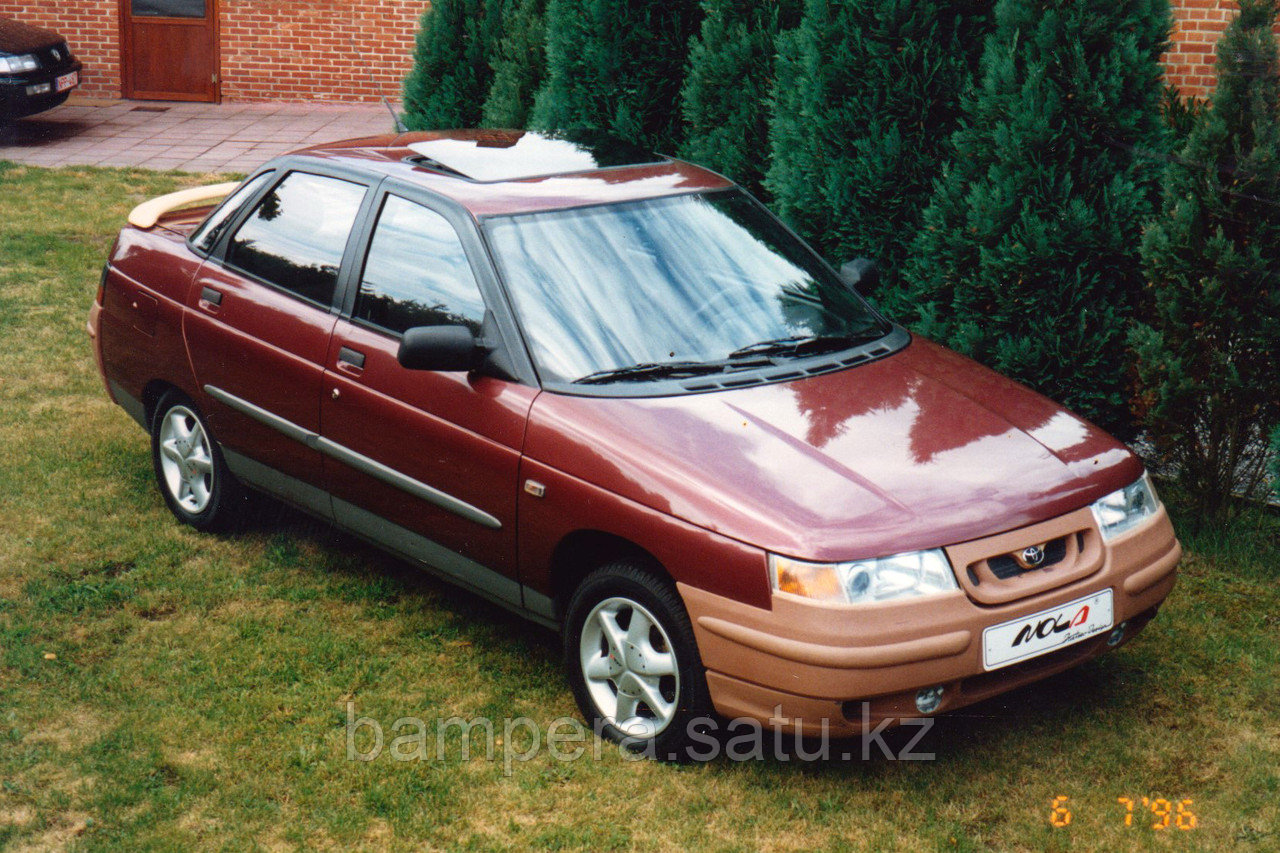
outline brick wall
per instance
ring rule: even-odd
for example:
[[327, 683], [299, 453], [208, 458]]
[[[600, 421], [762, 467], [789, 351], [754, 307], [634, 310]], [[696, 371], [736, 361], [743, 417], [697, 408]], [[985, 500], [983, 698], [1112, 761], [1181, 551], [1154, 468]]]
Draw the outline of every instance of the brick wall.
[[[1171, 40], [1174, 46], [1164, 57], [1167, 81], [1178, 88], [1183, 96], [1205, 96], [1212, 91], [1215, 81], [1215, 46], [1226, 25], [1238, 12], [1238, 3], [1233, 0], [1171, 0], [1175, 19], [1175, 28]], [[1280, 23], [1276, 32], [1280, 36]]]
[[1214, 67], [1216, 42], [1229, 21], [1238, 11], [1238, 4], [1232, 0], [1171, 0], [1176, 24], [1172, 38], [1173, 47], [1164, 57], [1167, 81], [1177, 87], [1183, 95], [1204, 96], [1212, 90], [1215, 79]]
[[[222, 98], [235, 101], [262, 100], [376, 102], [378, 86], [390, 97], [398, 100], [401, 80], [410, 67], [414, 33], [429, 0], [220, 0]], [[0, 0], [0, 14], [60, 31], [86, 65], [81, 94], [93, 97], [121, 96], [118, 0]], [[1238, 7], [1233, 0], [1172, 0], [1176, 22], [1173, 47], [1165, 57], [1168, 80], [1185, 95], [1205, 95], [1213, 88], [1214, 43]]]
[[222, 95], [225, 100], [252, 101], [272, 100], [377, 101], [379, 87], [391, 99], [399, 100], [401, 81], [410, 68], [414, 36], [418, 21], [429, 4], [423, 0], [221, 0]]
[[113, 98], [121, 95], [120, 72], [119, 7], [117, 0], [61, 0], [55, 3], [44, 0], [0, 0], [0, 15], [56, 31], [66, 37], [73, 51], [85, 64], [80, 93], [89, 97]]

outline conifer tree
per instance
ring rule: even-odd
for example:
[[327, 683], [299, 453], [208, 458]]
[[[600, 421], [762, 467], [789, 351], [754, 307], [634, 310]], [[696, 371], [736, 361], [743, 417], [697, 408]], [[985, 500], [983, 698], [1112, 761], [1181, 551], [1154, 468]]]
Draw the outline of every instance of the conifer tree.
[[[806, 48], [812, 40], [800, 27], [780, 32], [776, 40], [773, 89], [768, 102], [769, 114], [768, 136], [770, 152], [763, 188], [774, 211], [820, 250], [826, 248], [820, 244], [824, 210], [819, 189], [822, 163], [817, 156], [812, 124], [800, 120], [812, 99], [802, 82], [804, 77]], [[841, 264], [845, 258], [831, 258]]]
[[904, 298], [895, 303], [896, 315], [914, 328], [1024, 382], [1112, 430], [1125, 433], [1129, 422], [1126, 394], [1126, 329], [1144, 280], [1138, 254], [1142, 224], [1153, 211], [1163, 130], [1160, 114], [1162, 68], [1159, 62], [1170, 26], [1167, 0], [998, 0], [994, 32], [986, 39], [978, 89], [965, 100], [963, 124], [953, 137], [954, 157], [938, 182], [913, 249]]
[[483, 125], [488, 127], [523, 128], [527, 126], [535, 95], [543, 81], [545, 73], [545, 12], [546, 0], [517, 0], [491, 63], [493, 72], [493, 82], [483, 108]]
[[687, 134], [680, 151], [682, 157], [717, 170], [755, 192], [760, 191], [769, 157], [768, 126], [768, 104], [774, 81], [774, 62], [778, 33], [796, 27], [803, 2], [796, 0], [703, 0], [704, 17], [701, 29], [690, 47], [689, 68], [680, 96]]
[[1280, 500], [1280, 426], [1277, 426], [1271, 437], [1271, 450], [1272, 458], [1270, 467], [1272, 479], [1272, 497], [1277, 500]]
[[415, 42], [414, 65], [404, 82], [405, 124], [412, 130], [475, 127], [480, 123], [482, 108], [492, 80], [490, 61], [501, 33], [506, 0], [435, 0], [423, 15]]
[[681, 122], [678, 101], [690, 40], [700, 22], [701, 11], [698, 0], [549, 0], [546, 15], [546, 79], [535, 100], [531, 125], [544, 130], [588, 129], [607, 132], [662, 151], [673, 152], [679, 144]]
[[990, 15], [986, 0], [807, 0], [797, 34], [780, 40], [771, 130], [772, 160], [766, 183], [779, 212], [836, 264], [860, 256], [876, 259], [881, 266], [883, 287], [891, 289], [899, 279], [903, 262], [956, 124], [962, 94], [970, 84]]
[[1278, 74], [1274, 0], [1240, 0], [1240, 12], [1217, 43], [1217, 86], [1182, 148], [1166, 167], [1162, 212], [1143, 237], [1142, 254], [1152, 294], [1131, 337], [1137, 354], [1140, 414], [1159, 452], [1174, 465], [1202, 519], [1227, 511], [1233, 490], [1250, 491], [1264, 482], [1268, 432], [1280, 422], [1280, 78]]

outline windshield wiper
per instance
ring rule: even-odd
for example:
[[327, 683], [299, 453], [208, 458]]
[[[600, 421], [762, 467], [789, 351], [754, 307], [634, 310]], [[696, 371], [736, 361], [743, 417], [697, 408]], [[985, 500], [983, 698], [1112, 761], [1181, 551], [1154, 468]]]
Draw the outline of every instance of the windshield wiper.
[[881, 337], [883, 333], [879, 331], [866, 331], [858, 333], [841, 335], [813, 335], [782, 338], [758, 342], [741, 348], [730, 353], [728, 359], [739, 359], [751, 356], [794, 355], [806, 355], [843, 349]]
[[678, 376], [693, 376], [723, 372], [728, 364], [720, 362], [675, 361], [677, 362], [641, 363], [625, 367], [603, 370], [573, 380], [573, 384], [601, 384], [616, 381], [637, 381], [666, 378]]

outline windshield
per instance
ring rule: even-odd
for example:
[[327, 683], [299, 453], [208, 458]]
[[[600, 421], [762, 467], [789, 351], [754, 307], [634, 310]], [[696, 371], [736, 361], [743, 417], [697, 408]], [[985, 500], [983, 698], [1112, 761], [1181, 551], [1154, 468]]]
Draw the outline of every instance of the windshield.
[[485, 223], [498, 266], [506, 282], [544, 381], [588, 381], [631, 368], [628, 379], [674, 375], [650, 368], [813, 353], [815, 343], [828, 349], [845, 347], [889, 331], [867, 306], [807, 248], [759, 205], [740, 191], [724, 191], [578, 209], [492, 218]]

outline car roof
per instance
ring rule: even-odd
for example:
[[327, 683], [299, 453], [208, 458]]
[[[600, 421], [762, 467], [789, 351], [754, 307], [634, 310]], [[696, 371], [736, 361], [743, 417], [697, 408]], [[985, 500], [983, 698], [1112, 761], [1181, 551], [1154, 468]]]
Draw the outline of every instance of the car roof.
[[293, 152], [290, 159], [314, 159], [415, 184], [457, 202], [478, 217], [550, 210], [659, 197], [732, 187], [732, 182], [711, 171], [596, 134], [552, 134], [513, 130], [458, 130], [393, 134], [321, 144]]

